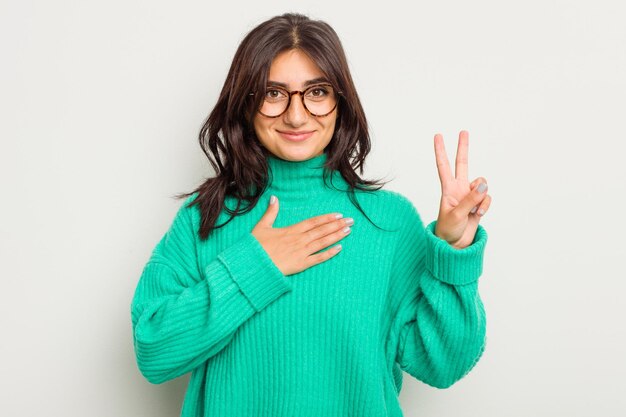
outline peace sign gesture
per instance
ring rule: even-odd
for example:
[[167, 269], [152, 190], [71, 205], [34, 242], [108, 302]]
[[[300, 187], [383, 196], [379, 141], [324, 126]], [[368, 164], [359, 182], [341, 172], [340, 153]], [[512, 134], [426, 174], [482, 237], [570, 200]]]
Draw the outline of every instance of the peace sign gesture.
[[434, 142], [436, 162], [440, 180], [442, 193], [439, 212], [435, 230], [435, 235], [444, 240], [457, 249], [465, 248], [472, 243], [480, 220], [489, 207], [492, 198], [487, 194], [487, 180], [480, 176], [470, 183], [468, 181], [468, 132], [464, 130], [460, 132], [456, 157], [455, 177], [453, 177], [451, 171], [444, 144], [442, 134], [435, 134]]

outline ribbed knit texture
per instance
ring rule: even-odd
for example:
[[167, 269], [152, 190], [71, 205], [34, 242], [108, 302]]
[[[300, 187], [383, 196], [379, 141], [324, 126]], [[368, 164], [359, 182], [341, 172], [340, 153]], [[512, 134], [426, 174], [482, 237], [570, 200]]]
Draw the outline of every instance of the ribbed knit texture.
[[[180, 207], [168, 231], [157, 244], [140, 277], [131, 306], [134, 346], [139, 370], [149, 382], [159, 384], [192, 371], [180, 416], [329, 417], [402, 416], [398, 396], [402, 383], [402, 370], [433, 387], [446, 388], [466, 375], [478, 361], [485, 347], [485, 312], [477, 289], [488, 234], [480, 225], [471, 246], [458, 250], [434, 235], [435, 221], [425, 227], [412, 202], [395, 191], [356, 192], [357, 199], [372, 221], [390, 232], [375, 228], [349, 200], [346, 182], [337, 170], [332, 173], [332, 185], [325, 186], [322, 176], [326, 153], [305, 161], [293, 162], [270, 156], [270, 184], [255, 208], [215, 231], [206, 242], [197, 237], [200, 219], [198, 207], [185, 207], [197, 194], [192, 195]], [[285, 227], [321, 214], [338, 212], [355, 219], [351, 233], [338, 242], [344, 247], [335, 257], [293, 275], [284, 276], [251, 232], [264, 213], [272, 193], [279, 198], [279, 212], [273, 227]], [[218, 219], [219, 225], [230, 217], [223, 211]], [[229, 197], [225, 204], [234, 209], [236, 201]]]

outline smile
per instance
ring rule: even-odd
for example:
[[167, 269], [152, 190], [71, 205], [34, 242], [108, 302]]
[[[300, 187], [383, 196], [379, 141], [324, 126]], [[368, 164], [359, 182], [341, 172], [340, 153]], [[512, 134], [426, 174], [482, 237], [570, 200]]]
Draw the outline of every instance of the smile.
[[296, 142], [303, 141], [311, 137], [314, 132], [315, 131], [303, 132], [284, 132], [278, 131], [281, 136], [286, 139], [290, 141], [294, 141]]

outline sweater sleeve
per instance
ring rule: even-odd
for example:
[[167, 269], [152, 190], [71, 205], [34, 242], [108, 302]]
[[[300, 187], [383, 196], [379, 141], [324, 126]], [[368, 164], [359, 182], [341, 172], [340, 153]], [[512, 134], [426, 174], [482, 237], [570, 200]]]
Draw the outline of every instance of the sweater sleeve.
[[185, 203], [177, 213], [169, 229], [154, 249], [140, 276], [131, 305], [131, 313], [134, 347], [139, 370], [149, 382], [158, 384], [180, 376], [194, 369], [215, 355], [231, 341], [238, 328], [247, 320], [286, 292], [293, 288], [251, 232], [245, 233], [231, 245], [223, 250], [208, 265], [198, 265], [195, 237], [189, 211]]
[[402, 228], [394, 257], [393, 278], [401, 280], [404, 294], [393, 324], [398, 338], [396, 360], [400, 368], [422, 382], [437, 388], [447, 388], [465, 376], [476, 365], [484, 350], [486, 339], [486, 323], [485, 312], [478, 291], [478, 279], [482, 272], [482, 264], [487, 235], [483, 227], [479, 225], [472, 244], [464, 249], [456, 249], [434, 234], [436, 220], [424, 227], [416, 208], [408, 200], [408, 215], [403, 217]]

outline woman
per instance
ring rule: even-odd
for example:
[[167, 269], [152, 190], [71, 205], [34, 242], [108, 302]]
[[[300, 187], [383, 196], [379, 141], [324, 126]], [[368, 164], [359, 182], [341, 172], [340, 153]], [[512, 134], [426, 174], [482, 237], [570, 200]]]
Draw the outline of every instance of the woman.
[[478, 222], [490, 204], [485, 178], [467, 181], [467, 131], [460, 134], [455, 177], [451, 175], [441, 136], [435, 135], [436, 160], [443, 192], [438, 220], [425, 227], [414, 205], [401, 194], [374, 187], [379, 183], [360, 179], [354, 168], [361, 168], [370, 148], [366, 119], [349, 72], [342, 46], [334, 30], [327, 24], [299, 14], [284, 14], [262, 23], [247, 34], [238, 49], [219, 98], [200, 134], [201, 144], [217, 174], [187, 196], [167, 232], [155, 248], [140, 277], [131, 307], [135, 351], [140, 372], [152, 383], [161, 383], [192, 371], [181, 416], [402, 416], [398, 400], [403, 370], [427, 384], [441, 388], [448, 387], [468, 373], [482, 355], [485, 342], [485, 314], [477, 287], [487, 235]]

